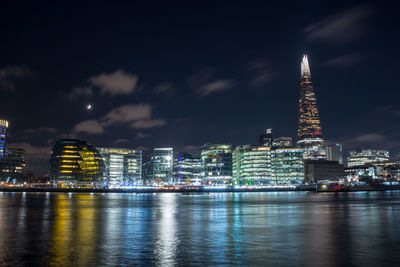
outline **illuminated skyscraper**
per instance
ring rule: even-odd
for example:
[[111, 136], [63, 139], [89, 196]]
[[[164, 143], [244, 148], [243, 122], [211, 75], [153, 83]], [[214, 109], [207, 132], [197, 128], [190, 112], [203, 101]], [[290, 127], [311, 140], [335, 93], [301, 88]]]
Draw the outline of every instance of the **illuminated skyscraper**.
[[153, 179], [159, 184], [161, 183], [166, 184], [172, 184], [174, 183], [173, 176], [173, 148], [154, 148], [153, 150], [153, 154], [151, 158], [153, 162]]
[[326, 153], [324, 147], [324, 143], [318, 110], [316, 101], [316, 97], [311, 79], [310, 69], [307, 55], [304, 55], [301, 64], [301, 77], [300, 88], [299, 111], [298, 134], [298, 139], [297, 143], [298, 147], [306, 149], [305, 159], [326, 159]]
[[5, 155], [5, 150], [6, 134], [8, 126], [8, 121], [4, 120], [0, 120], [0, 158], [4, 157]]

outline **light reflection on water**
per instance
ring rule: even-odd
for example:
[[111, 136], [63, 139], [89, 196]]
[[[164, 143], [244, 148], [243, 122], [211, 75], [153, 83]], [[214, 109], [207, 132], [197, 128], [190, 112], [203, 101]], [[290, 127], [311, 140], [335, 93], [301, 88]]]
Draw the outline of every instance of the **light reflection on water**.
[[400, 258], [400, 191], [385, 192], [326, 194], [284, 192], [276, 193], [231, 193], [185, 194], [164, 193], [154, 194], [132, 194], [30, 193], [0, 193], [0, 265], [48, 265], [52, 266], [125, 265], [156, 265], [160, 266], [183, 265], [243, 265], [324, 266], [352, 265], [359, 266], [382, 265], [397, 265]]

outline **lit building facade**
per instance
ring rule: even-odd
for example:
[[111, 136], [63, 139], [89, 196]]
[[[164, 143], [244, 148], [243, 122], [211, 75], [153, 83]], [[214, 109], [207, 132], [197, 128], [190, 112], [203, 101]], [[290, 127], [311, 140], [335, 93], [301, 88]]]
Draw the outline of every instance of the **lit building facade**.
[[304, 162], [303, 157], [306, 150], [298, 148], [283, 148], [273, 150], [271, 154], [271, 161], [272, 169], [271, 167], [272, 178], [276, 184], [281, 185], [294, 185], [303, 183], [304, 179]]
[[324, 143], [317, 104], [313, 85], [311, 79], [310, 69], [307, 55], [304, 55], [301, 64], [301, 75], [300, 88], [299, 109], [298, 134], [297, 147], [306, 149], [305, 159], [326, 159], [326, 153], [324, 147]]
[[4, 120], [0, 120], [0, 158], [1, 158], [5, 156], [6, 142], [6, 137], [8, 126], [8, 121]]
[[174, 158], [173, 170], [174, 180], [176, 184], [197, 185], [201, 185], [201, 158], [194, 157], [190, 154], [186, 153], [178, 153]]
[[241, 185], [265, 185], [276, 184], [271, 175], [271, 149], [267, 146], [262, 146], [244, 145], [236, 147], [232, 154], [233, 176], [234, 184]]
[[327, 160], [332, 161], [336, 161], [340, 164], [343, 164], [343, 152], [342, 145], [340, 144], [330, 144], [326, 146], [325, 147], [327, 158]]
[[203, 184], [232, 184], [232, 144], [217, 144], [207, 143], [201, 147], [202, 174]]
[[153, 172], [152, 176], [156, 183], [161, 184], [174, 184], [173, 173], [173, 148], [154, 148], [152, 157], [151, 157], [153, 168]]
[[51, 152], [49, 166], [51, 182], [59, 183], [63, 186], [68, 186], [71, 184], [86, 184], [103, 185], [105, 181], [103, 177], [104, 167], [103, 159], [95, 147], [84, 141], [71, 139], [63, 139], [56, 142]]
[[24, 149], [14, 148], [7, 148], [5, 156], [0, 158], [0, 181], [8, 183], [17, 183], [26, 181], [27, 174], [26, 152]]
[[386, 150], [368, 149], [365, 149], [361, 150], [357, 150], [349, 151], [349, 155], [347, 158], [347, 166], [350, 167], [367, 165], [371, 163], [378, 162], [385, 162], [390, 160], [389, 153], [390, 152]]
[[141, 183], [142, 171], [142, 150], [119, 148], [112, 148], [98, 147], [97, 149], [102, 157], [104, 162], [105, 167], [104, 176], [105, 180], [108, 180], [110, 185], [114, 186], [119, 185], [130, 185], [137, 184]]
[[293, 146], [292, 143], [292, 137], [278, 137], [273, 140], [273, 147], [276, 148], [291, 148]]

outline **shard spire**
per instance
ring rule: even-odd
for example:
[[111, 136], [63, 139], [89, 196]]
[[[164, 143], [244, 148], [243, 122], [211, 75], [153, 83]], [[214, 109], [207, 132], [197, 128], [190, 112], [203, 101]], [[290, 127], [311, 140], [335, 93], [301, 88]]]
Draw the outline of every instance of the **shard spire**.
[[304, 53], [303, 58], [301, 64], [301, 76], [302, 76], [306, 75], [311, 76], [309, 64], [307, 55], [305, 54]]

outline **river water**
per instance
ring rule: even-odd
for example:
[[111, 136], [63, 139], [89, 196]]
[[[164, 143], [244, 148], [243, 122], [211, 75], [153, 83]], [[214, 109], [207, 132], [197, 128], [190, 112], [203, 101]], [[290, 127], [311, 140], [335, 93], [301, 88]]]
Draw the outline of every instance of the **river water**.
[[182, 194], [175, 193], [140, 194], [122, 193], [11, 193], [0, 192], [0, 265], [24, 266], [109, 266], [156, 265], [160, 266], [183, 265], [242, 265], [297, 266], [400, 266], [400, 191], [386, 192], [328, 193], [290, 192]]

